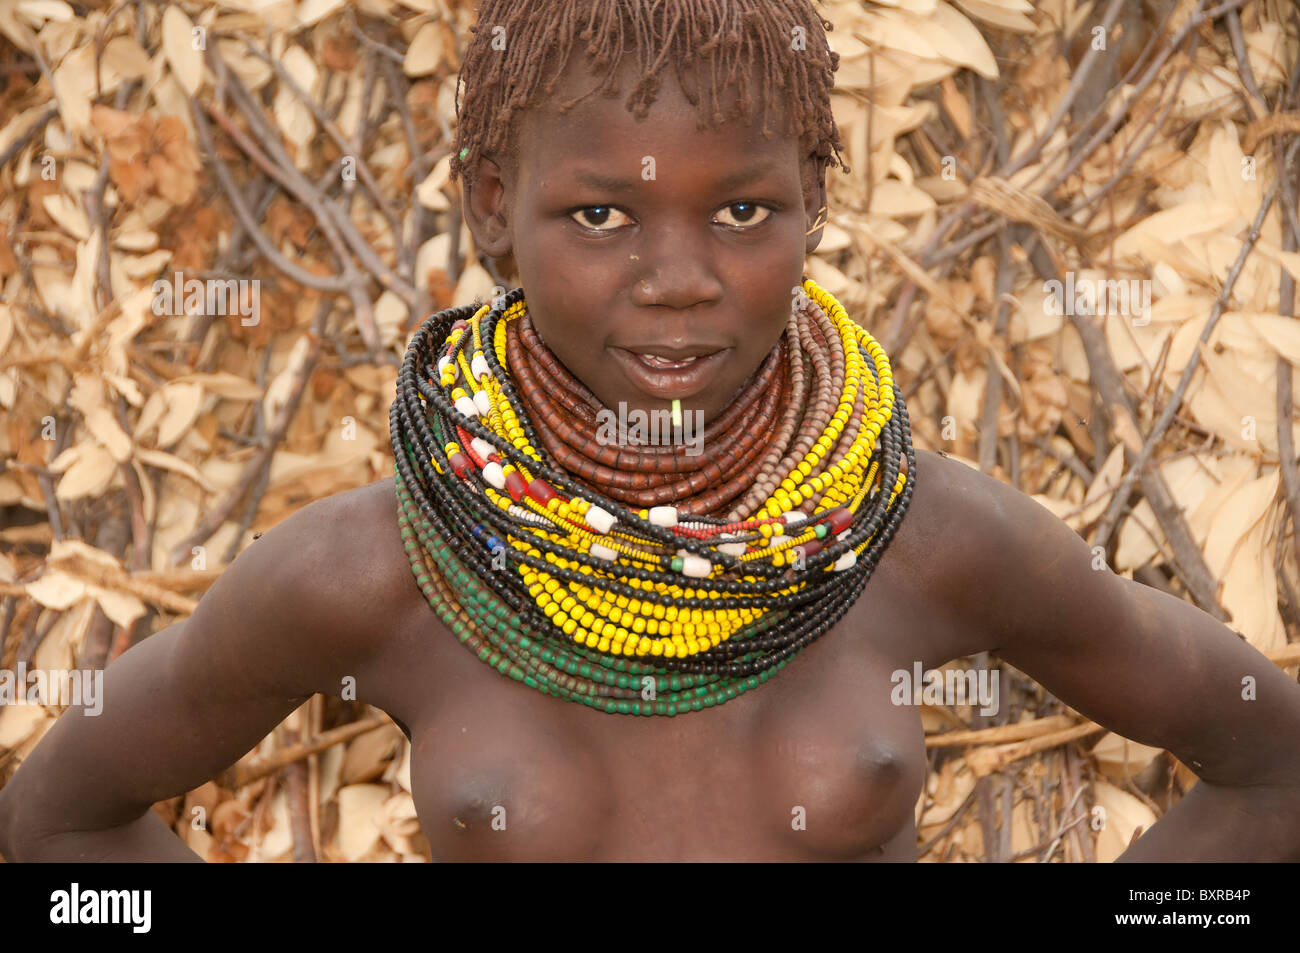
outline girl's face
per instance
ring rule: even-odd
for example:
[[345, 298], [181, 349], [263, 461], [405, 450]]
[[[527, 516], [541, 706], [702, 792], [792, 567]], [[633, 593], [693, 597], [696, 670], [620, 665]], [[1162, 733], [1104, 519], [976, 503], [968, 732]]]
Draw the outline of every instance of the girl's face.
[[480, 249], [497, 258], [513, 251], [533, 325], [556, 357], [610, 409], [666, 410], [677, 397], [685, 410], [701, 410], [707, 422], [723, 410], [778, 341], [787, 324], [807, 256], [818, 244], [821, 230], [807, 234], [825, 200], [824, 167], [801, 155], [780, 114], [768, 117], [773, 139], [734, 120], [718, 130], [697, 130], [697, 115], [669, 71], [646, 120], [637, 122], [623, 104], [633, 82], [629, 68], [620, 73], [618, 97], [591, 96], [562, 116], [552, 104], [574, 98], [594, 85], [575, 55], [554, 95], [519, 118], [517, 167], [484, 159], [466, 204], [466, 217]]

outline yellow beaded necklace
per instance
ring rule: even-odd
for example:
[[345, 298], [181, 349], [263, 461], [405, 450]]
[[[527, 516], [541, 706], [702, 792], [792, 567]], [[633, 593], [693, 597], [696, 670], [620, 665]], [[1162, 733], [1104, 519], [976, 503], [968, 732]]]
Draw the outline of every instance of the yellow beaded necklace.
[[856, 600], [906, 511], [917, 474], [905, 404], [895, 392], [888, 358], [872, 336], [849, 320], [839, 303], [810, 280], [803, 281], [804, 304], [817, 305], [822, 339], [842, 342], [844, 375], [834, 414], [825, 403], [800, 434], [819, 436], [778, 481], [760, 468], [760, 503], [731, 522], [666, 506], [632, 509], [576, 483], [545, 454], [514, 387], [506, 346], [509, 323], [526, 315], [522, 288], [499, 298], [499, 306], [451, 308], [426, 320], [409, 345], [390, 414], [400, 529], [418, 586], [450, 631], [483, 661], [530, 688], [607, 712], [670, 716], [722, 704], [764, 682], [836, 623]]

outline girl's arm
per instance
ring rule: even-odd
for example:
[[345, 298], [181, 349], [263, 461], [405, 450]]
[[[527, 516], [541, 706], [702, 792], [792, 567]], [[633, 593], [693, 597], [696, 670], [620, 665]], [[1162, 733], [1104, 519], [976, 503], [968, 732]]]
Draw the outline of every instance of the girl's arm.
[[1055, 515], [1025, 495], [956, 461], [936, 457], [922, 475], [959, 501], [940, 569], [949, 578], [952, 618], [977, 620], [981, 644], [1032, 677], [1071, 707], [1128, 739], [1170, 751], [1196, 773], [1201, 782], [1120, 858], [1150, 860], [1300, 860], [1300, 687], [1237, 633], [1188, 602], [1095, 566], [1090, 546]]
[[375, 648], [364, 617], [385, 594], [358, 591], [359, 569], [371, 560], [364, 543], [375, 536], [358, 527], [359, 508], [344, 495], [308, 505], [245, 549], [204, 596], [191, 617], [161, 630], [126, 652], [105, 670], [102, 713], [90, 717], [74, 707], [60, 717], [0, 793], [0, 851], [7, 860], [198, 860], [150, 809], [155, 802], [182, 794], [211, 779], [250, 750], [316, 690], [338, 695], [341, 677], [351, 674], [364, 692], [363, 667]]

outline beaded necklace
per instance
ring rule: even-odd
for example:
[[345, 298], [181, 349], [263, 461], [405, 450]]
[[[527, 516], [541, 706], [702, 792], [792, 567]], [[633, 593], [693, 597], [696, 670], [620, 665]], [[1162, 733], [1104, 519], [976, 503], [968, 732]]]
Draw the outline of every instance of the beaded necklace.
[[[832, 628], [856, 601], [903, 516], [915, 486], [916, 465], [904, 401], [895, 391], [888, 356], [871, 335], [851, 321], [836, 299], [805, 277], [786, 336], [750, 381], [781, 378], [781, 392], [791, 395], [772, 445], [765, 449], [743, 500], [709, 498], [714, 508], [731, 504], [726, 516], [669, 505], [630, 507], [597, 489], [600, 474], [587, 470], [585, 486], [550, 453], [563, 439], [528, 413], [537, 377], [522, 402], [514, 381], [528, 378], [521, 341], [552, 377], [570, 379], [557, 393], [583, 416], [571, 393], [582, 390], [532, 334], [521, 287], [488, 305], [451, 308], [427, 318], [408, 346], [390, 416], [400, 532], [416, 581], [431, 606], [462, 643], [498, 671], [539, 691], [612, 713], [673, 715], [719, 705], [766, 681], [804, 647]], [[808, 329], [820, 327], [843, 366], [808, 352], [819, 336]], [[795, 375], [776, 376], [768, 366], [789, 356]], [[734, 409], [743, 393], [720, 418], [755, 420]], [[823, 401], [828, 379], [838, 382], [838, 393]]]

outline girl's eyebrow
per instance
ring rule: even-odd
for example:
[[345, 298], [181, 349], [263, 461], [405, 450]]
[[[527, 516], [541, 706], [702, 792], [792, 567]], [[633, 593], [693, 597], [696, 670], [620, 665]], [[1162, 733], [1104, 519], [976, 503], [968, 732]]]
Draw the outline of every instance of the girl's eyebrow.
[[574, 176], [577, 184], [600, 191], [623, 192], [633, 191], [635, 187], [632, 180], [616, 176], [608, 176], [597, 172], [586, 170], [578, 170]]
[[752, 182], [763, 177], [775, 168], [775, 164], [769, 160], [757, 160], [723, 177], [718, 181], [717, 188], [721, 191], [727, 191]]
[[[574, 177], [577, 184], [597, 190], [624, 193], [634, 191], [637, 186], [633, 180], [617, 176], [612, 176], [591, 170], [580, 169], [575, 172]], [[773, 170], [773, 163], [768, 160], [758, 160], [736, 170], [719, 179], [716, 186], [719, 191], [728, 191], [756, 180]]]

